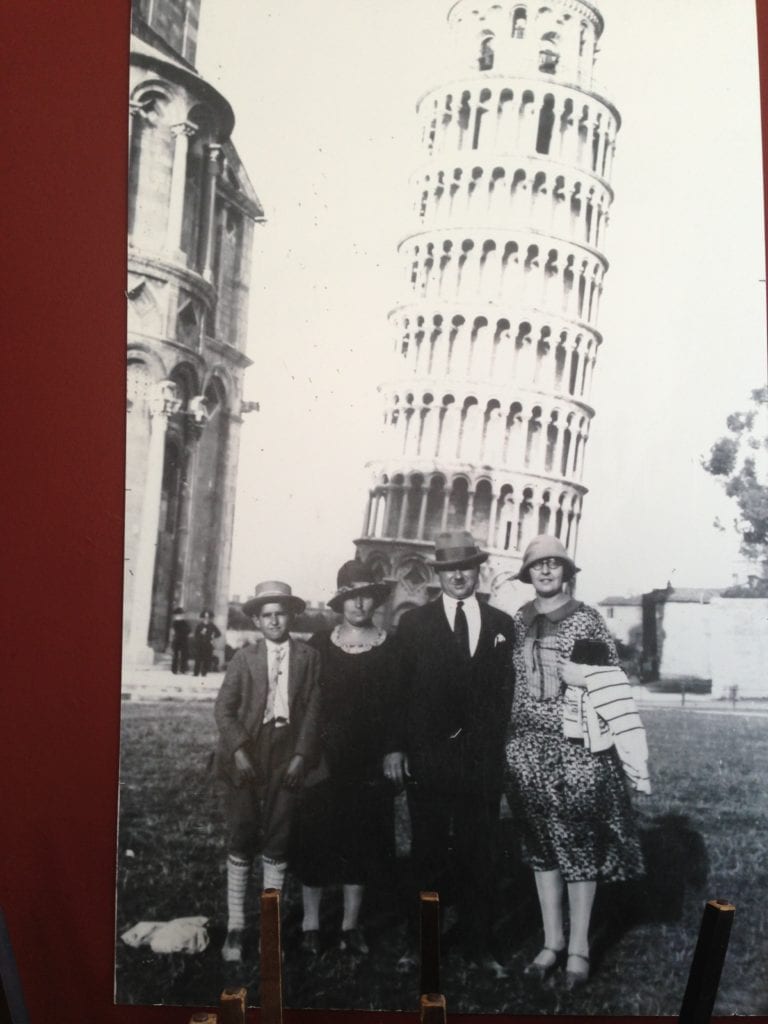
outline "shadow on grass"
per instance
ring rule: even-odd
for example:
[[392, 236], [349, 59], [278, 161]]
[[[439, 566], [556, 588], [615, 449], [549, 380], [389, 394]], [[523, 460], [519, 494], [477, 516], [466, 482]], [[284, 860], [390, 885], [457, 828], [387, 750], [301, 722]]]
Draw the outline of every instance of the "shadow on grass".
[[673, 924], [681, 921], [686, 903], [686, 894], [690, 892], [703, 893], [709, 874], [709, 857], [703, 836], [693, 826], [688, 815], [668, 813], [640, 820], [641, 841], [646, 869], [645, 877], [634, 881], [598, 886], [593, 921], [593, 958], [598, 966], [602, 956], [620, 941], [627, 932], [636, 927], [649, 924]]

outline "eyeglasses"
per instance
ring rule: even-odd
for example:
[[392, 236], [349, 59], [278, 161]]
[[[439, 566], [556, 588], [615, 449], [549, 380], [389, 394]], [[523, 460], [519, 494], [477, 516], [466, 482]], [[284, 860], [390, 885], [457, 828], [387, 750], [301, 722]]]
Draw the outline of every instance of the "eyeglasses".
[[553, 570], [563, 566], [562, 559], [552, 557], [539, 560], [529, 566], [531, 572], [532, 571], [540, 572], [546, 569]]

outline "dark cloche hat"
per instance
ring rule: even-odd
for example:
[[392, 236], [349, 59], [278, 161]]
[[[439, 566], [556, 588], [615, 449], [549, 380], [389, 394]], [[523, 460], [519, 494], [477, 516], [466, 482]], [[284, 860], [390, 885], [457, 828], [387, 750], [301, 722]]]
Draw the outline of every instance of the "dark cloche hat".
[[288, 584], [281, 581], [264, 581], [256, 585], [254, 592], [254, 597], [243, 603], [242, 610], [245, 615], [252, 616], [257, 615], [264, 603], [277, 602], [284, 604], [292, 614], [299, 614], [304, 611], [306, 604], [303, 600], [292, 594], [292, 589]]
[[329, 599], [328, 604], [334, 611], [341, 612], [344, 601], [351, 597], [368, 594], [373, 596], [376, 604], [381, 604], [389, 594], [391, 587], [390, 583], [376, 580], [372, 572], [365, 564], [358, 560], [349, 560], [342, 565], [337, 574], [337, 592]]
[[489, 555], [478, 547], [472, 535], [467, 531], [451, 531], [437, 535], [435, 542], [435, 558], [428, 563], [437, 571], [467, 568], [478, 566], [486, 561]]

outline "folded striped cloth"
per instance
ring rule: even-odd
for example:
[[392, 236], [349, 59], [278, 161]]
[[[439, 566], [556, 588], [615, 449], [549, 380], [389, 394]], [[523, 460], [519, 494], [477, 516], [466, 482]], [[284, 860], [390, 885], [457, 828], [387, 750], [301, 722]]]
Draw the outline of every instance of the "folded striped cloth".
[[589, 751], [598, 752], [615, 745], [625, 773], [636, 790], [645, 793], [651, 792], [647, 763], [648, 755], [646, 734], [638, 713], [628, 680], [624, 672], [617, 666], [574, 665], [570, 666], [580, 672], [586, 689], [570, 686], [566, 687], [564, 696], [563, 729], [565, 737], [582, 740]]

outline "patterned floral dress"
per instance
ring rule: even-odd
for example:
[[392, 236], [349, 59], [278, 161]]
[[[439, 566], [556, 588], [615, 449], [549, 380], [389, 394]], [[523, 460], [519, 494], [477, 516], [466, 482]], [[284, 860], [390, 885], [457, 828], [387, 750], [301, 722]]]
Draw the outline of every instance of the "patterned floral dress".
[[565, 881], [619, 881], [643, 876], [644, 870], [637, 828], [621, 765], [614, 749], [592, 754], [581, 742], [567, 739], [563, 732], [563, 689], [552, 670], [558, 657], [568, 661], [577, 638], [606, 642], [614, 665], [618, 663], [614, 642], [598, 611], [572, 599], [551, 613], [539, 613], [532, 601], [522, 607], [515, 616], [515, 660], [516, 684], [506, 749], [509, 804], [522, 835], [525, 860], [536, 871], [559, 869]]

